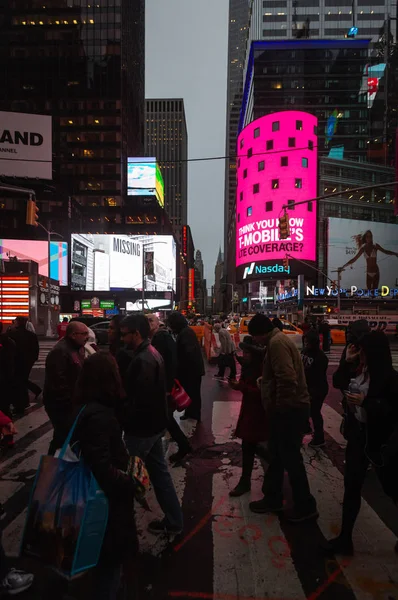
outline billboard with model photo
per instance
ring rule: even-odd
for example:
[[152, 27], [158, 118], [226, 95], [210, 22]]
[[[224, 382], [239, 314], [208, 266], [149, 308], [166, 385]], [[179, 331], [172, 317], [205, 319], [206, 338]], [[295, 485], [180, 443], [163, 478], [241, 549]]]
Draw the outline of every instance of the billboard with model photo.
[[329, 223], [328, 258], [328, 276], [333, 280], [337, 280], [337, 270], [342, 269], [341, 276], [341, 288], [347, 288], [354, 286], [360, 289], [376, 290], [384, 286], [396, 289], [398, 281], [398, 225], [357, 220], [330, 218]]
[[173, 237], [165, 235], [147, 236], [131, 236], [120, 234], [72, 234], [71, 247], [71, 286], [72, 290], [97, 291], [108, 291], [122, 289], [142, 290], [143, 251], [145, 255], [145, 290], [161, 292], [175, 290], [176, 276], [176, 245]]

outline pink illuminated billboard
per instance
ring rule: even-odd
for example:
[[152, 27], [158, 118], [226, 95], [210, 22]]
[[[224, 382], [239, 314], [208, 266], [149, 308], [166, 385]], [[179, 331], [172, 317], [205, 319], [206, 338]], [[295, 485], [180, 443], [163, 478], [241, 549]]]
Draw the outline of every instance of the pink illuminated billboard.
[[316, 261], [316, 252], [317, 202], [308, 203], [288, 209], [291, 235], [288, 240], [280, 240], [278, 234], [278, 221], [284, 205], [317, 197], [317, 118], [309, 113], [298, 111], [284, 111], [262, 117], [251, 123], [240, 133], [237, 144], [238, 150], [237, 174], [236, 227], [237, 236], [236, 267], [256, 263], [280, 263], [286, 255], [305, 261]]

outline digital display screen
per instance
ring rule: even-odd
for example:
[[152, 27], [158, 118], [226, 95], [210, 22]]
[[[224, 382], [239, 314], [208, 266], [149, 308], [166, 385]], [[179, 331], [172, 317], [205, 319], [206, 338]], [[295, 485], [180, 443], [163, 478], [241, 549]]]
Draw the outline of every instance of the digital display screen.
[[[0, 259], [6, 261], [13, 257], [17, 257], [18, 260], [25, 261], [33, 261], [38, 263], [38, 274], [48, 277], [48, 264], [49, 254], [47, 241], [35, 240], [7, 239], [2, 238], [0, 241]], [[50, 241], [50, 278], [58, 281], [61, 286], [68, 286], [68, 246], [67, 242], [59, 241]]]
[[127, 179], [128, 195], [147, 196], [155, 196], [160, 206], [164, 207], [164, 183], [161, 171], [155, 157], [147, 158], [139, 157], [141, 158], [128, 158], [127, 171]]

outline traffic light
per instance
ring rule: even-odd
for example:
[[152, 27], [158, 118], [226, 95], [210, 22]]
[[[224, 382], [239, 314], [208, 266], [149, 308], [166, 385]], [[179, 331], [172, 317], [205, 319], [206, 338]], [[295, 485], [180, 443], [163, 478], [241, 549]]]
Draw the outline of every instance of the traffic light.
[[30, 199], [29, 199], [27, 203], [26, 222], [27, 225], [29, 225], [37, 227], [39, 225], [38, 221], [39, 215], [38, 216], [39, 210], [35, 201]]
[[289, 266], [289, 260], [287, 256], [284, 258], [283, 259], [283, 266], [286, 271], [288, 270]]
[[279, 237], [281, 240], [286, 239], [290, 237], [289, 218], [288, 214], [286, 213], [280, 217], [278, 226], [279, 230]]

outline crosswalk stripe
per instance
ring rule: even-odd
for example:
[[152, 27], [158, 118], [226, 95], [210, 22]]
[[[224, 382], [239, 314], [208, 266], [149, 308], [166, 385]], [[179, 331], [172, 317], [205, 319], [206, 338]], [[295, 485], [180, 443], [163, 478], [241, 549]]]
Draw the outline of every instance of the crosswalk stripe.
[[45, 362], [48, 354], [54, 346], [58, 340], [47, 340], [39, 342], [39, 355], [38, 359], [34, 365], [32, 369], [45, 369]]

